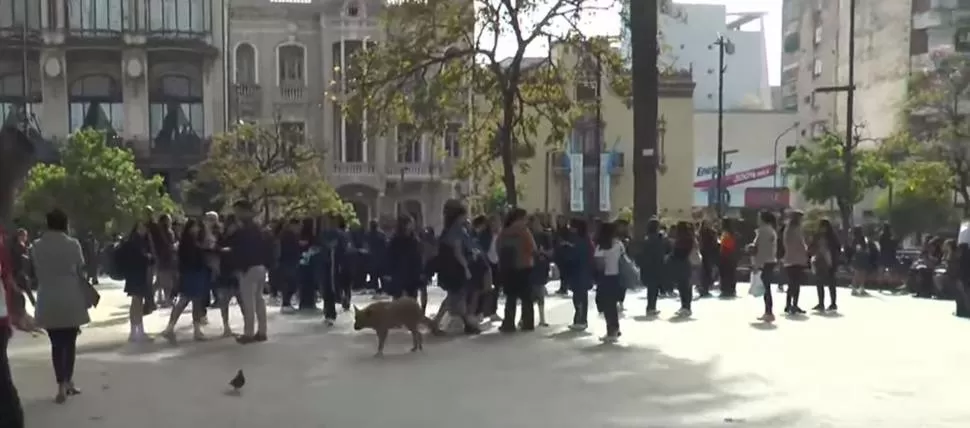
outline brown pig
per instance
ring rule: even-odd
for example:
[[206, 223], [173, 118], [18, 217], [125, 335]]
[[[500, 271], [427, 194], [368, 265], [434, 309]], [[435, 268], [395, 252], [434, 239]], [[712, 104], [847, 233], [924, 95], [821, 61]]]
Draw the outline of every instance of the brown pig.
[[370, 328], [376, 331], [378, 338], [378, 347], [376, 356], [382, 356], [389, 329], [404, 327], [409, 330], [412, 336], [413, 346], [410, 352], [415, 352], [423, 349], [423, 336], [419, 329], [420, 324], [424, 324], [435, 334], [441, 334], [441, 331], [435, 323], [425, 315], [420, 305], [415, 299], [408, 297], [403, 297], [392, 301], [381, 301], [372, 303], [363, 309], [359, 309], [354, 305], [354, 313], [355, 317], [354, 330], [360, 330]]

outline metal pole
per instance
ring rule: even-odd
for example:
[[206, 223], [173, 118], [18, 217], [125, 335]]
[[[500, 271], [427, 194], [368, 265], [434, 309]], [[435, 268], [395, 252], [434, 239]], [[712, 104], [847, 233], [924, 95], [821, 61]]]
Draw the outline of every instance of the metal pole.
[[635, 155], [633, 163], [634, 183], [634, 227], [637, 238], [645, 236], [647, 223], [658, 211], [657, 188], [658, 144], [658, 75], [657, 64], [659, 49], [657, 42], [658, 30], [658, 2], [642, 1], [629, 1], [629, 20], [632, 52], [634, 140]]
[[849, 208], [848, 224], [843, 224], [843, 229], [847, 231], [851, 225], [852, 217], [852, 207], [850, 197], [852, 190], [852, 174], [853, 152], [855, 146], [854, 135], [853, 111], [854, 105], [854, 69], [856, 0], [849, 0], [849, 10], [848, 53], [848, 88], [846, 104], [846, 133], [845, 148], [843, 151], [843, 163], [845, 184], [844, 191], [846, 192], [843, 203]]
[[602, 135], [603, 131], [602, 106], [602, 57], [597, 53], [596, 60], [596, 109], [595, 113], [596, 117], [594, 142], [595, 140], [595, 155], [594, 153], [596, 183], [595, 189], [594, 211], [598, 216], [602, 215], [600, 200], [602, 196], [601, 192], [602, 168]]
[[545, 154], [544, 179], [544, 207], [545, 213], [549, 213], [550, 197], [550, 165], [553, 152], [547, 151]]
[[785, 136], [789, 132], [796, 128], [800, 123], [796, 122], [781, 133], [776, 137], [774, 141], [773, 156], [773, 163], [775, 166], [775, 171], [773, 175], [773, 188], [777, 188], [777, 183], [779, 174], [778, 161], [778, 148], [781, 138]]
[[725, 39], [723, 35], [720, 35], [717, 40], [718, 50], [718, 105], [717, 128], [717, 146], [716, 189], [716, 211], [718, 218], [722, 218], [724, 209], [723, 204], [723, 171], [724, 167], [723, 140], [723, 97], [724, 75]]

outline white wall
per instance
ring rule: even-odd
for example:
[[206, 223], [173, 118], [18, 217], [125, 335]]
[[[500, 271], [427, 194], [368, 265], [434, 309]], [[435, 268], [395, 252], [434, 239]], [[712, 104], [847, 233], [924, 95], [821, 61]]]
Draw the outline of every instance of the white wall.
[[[798, 139], [798, 130], [792, 130], [785, 133], [796, 121], [796, 113], [785, 111], [735, 110], [725, 112], [723, 119], [723, 147], [725, 151], [738, 150], [738, 153], [727, 156], [725, 176], [745, 171], [750, 171], [760, 174], [775, 164], [775, 141], [781, 134], [786, 133], [778, 140], [777, 151], [777, 183], [773, 175], [766, 175], [762, 178], [727, 188], [731, 195], [730, 207], [744, 206], [744, 189], [751, 187], [783, 187], [787, 185], [788, 181], [782, 172], [785, 155], [785, 147], [797, 145]], [[717, 158], [717, 111], [697, 110], [694, 116], [694, 167], [695, 183], [711, 179], [716, 170]], [[708, 192], [694, 188], [694, 206], [708, 206]], [[791, 200], [794, 207], [802, 207], [793, 191]]]
[[694, 93], [695, 107], [699, 109], [716, 109], [718, 99], [718, 49], [711, 44], [722, 33], [735, 44], [735, 54], [725, 56], [726, 72], [724, 76], [724, 108], [770, 108], [771, 104], [764, 31], [728, 31], [726, 7], [722, 5], [678, 4], [674, 6], [682, 12], [680, 18], [662, 15], [660, 24], [665, 51], [662, 58], [663, 63], [682, 69], [692, 68], [696, 85]]

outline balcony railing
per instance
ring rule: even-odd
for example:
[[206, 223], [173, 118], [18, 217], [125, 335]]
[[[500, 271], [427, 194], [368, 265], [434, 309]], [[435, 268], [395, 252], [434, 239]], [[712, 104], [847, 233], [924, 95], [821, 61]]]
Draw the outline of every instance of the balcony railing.
[[0, 45], [11, 44], [20, 44], [38, 37], [43, 27], [41, 17], [41, 1], [7, 0], [0, 0]]
[[407, 162], [398, 162], [391, 165], [388, 170], [388, 178], [392, 180], [421, 180], [451, 179], [455, 171], [455, 162], [448, 160], [443, 161], [411, 163]]
[[242, 116], [260, 116], [262, 112], [262, 90], [260, 85], [251, 83], [240, 83], [235, 85], [235, 90], [233, 94], [233, 104], [230, 106], [235, 109], [237, 113]]
[[376, 172], [376, 168], [373, 163], [365, 162], [338, 162], [334, 164], [334, 173], [337, 175], [347, 177], [366, 177], [373, 176]]
[[67, 15], [64, 17], [67, 34], [72, 37], [97, 38], [120, 38], [123, 32], [129, 29], [126, 17], [130, 12], [129, 2], [125, 0], [65, 0], [65, 8], [61, 10]]
[[[550, 167], [558, 174], [568, 174], [574, 166], [571, 164], [568, 153], [562, 152], [555, 152], [552, 156]], [[604, 158], [609, 157], [610, 160], [609, 165], [610, 169], [609, 173], [613, 175], [622, 174], [625, 166], [625, 154], [622, 152], [605, 152], [601, 154]], [[589, 165], [589, 161], [590, 157], [595, 156], [595, 153], [586, 153], [584, 156], [584, 166]], [[591, 166], [587, 169], [595, 169], [595, 166]]]
[[305, 82], [296, 81], [292, 82], [284, 81], [279, 84], [279, 101], [285, 103], [306, 103], [306, 96], [307, 88]]

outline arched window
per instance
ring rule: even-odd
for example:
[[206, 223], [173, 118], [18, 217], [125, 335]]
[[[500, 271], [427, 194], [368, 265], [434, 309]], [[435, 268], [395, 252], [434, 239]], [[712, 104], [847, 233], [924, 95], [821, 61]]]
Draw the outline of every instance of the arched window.
[[71, 133], [87, 127], [116, 134], [124, 129], [124, 107], [122, 91], [117, 81], [113, 77], [106, 75], [88, 75], [72, 81], [69, 88], [69, 121]]
[[306, 84], [305, 77], [305, 68], [306, 60], [304, 47], [300, 45], [289, 44], [277, 47], [278, 73], [278, 79], [281, 84], [302, 85]]
[[[0, 120], [2, 125], [14, 125], [23, 123], [25, 119], [39, 118], [42, 104], [41, 90], [39, 83], [33, 79], [28, 79], [28, 85], [24, 85], [22, 74], [17, 73], [0, 76]], [[28, 115], [23, 115], [24, 95], [25, 89], [28, 94], [26, 104]]]
[[235, 56], [235, 81], [239, 84], [254, 84], [258, 83], [256, 67], [257, 61], [256, 49], [250, 43], [241, 43], [236, 47]]
[[176, 142], [183, 143], [189, 143], [200, 142], [200, 135], [204, 135], [204, 112], [202, 86], [200, 82], [185, 75], [164, 75], [155, 82], [149, 96], [151, 133], [157, 146], [163, 147]]

